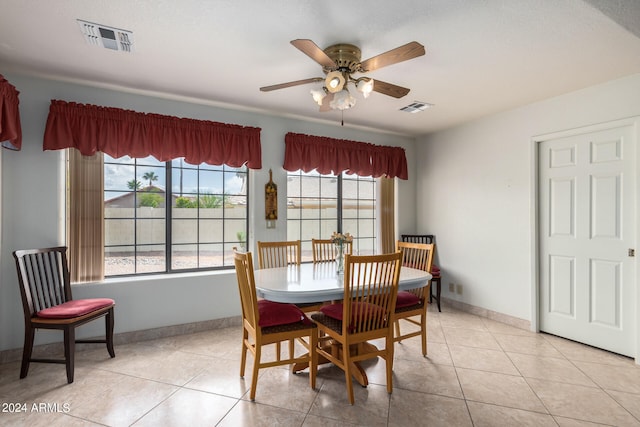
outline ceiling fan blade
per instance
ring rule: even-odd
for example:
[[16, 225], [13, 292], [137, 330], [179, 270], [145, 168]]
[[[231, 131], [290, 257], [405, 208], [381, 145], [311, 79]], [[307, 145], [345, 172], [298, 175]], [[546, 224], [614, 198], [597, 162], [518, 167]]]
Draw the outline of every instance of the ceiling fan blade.
[[311, 40], [307, 39], [297, 39], [289, 42], [316, 62], [324, 67], [331, 68], [337, 68], [337, 64], [321, 49]]
[[361, 62], [361, 68], [362, 72], [368, 72], [390, 65], [412, 59], [425, 54], [425, 47], [418, 42], [414, 41]]
[[295, 86], [311, 83], [323, 81], [325, 79], [318, 77], [312, 78], [294, 81], [289, 82], [285, 83], [262, 87], [261, 86], [260, 91], [266, 92], [290, 87]]
[[330, 103], [333, 99], [335, 94], [330, 92], [323, 99], [322, 105], [320, 106], [319, 111], [322, 112], [326, 112], [331, 111], [330, 104]]
[[410, 89], [389, 83], [375, 79], [374, 80], [373, 91], [396, 98], [401, 98], [408, 94]]

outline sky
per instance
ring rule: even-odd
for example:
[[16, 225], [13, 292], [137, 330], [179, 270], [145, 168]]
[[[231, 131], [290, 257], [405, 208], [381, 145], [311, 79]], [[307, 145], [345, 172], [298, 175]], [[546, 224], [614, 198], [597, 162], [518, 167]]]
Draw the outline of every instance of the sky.
[[[172, 182], [171, 187], [174, 194], [192, 195], [197, 192], [199, 184], [201, 194], [225, 194], [232, 195], [241, 193], [243, 180], [235, 171], [246, 171], [246, 168], [232, 168], [225, 166], [218, 166], [202, 165], [198, 172], [198, 167], [184, 163], [177, 159], [172, 161]], [[141, 184], [141, 188], [146, 188], [151, 183], [142, 177], [145, 173], [152, 172], [159, 178], [151, 182], [153, 186], [163, 189], [167, 188], [165, 164], [152, 157], [137, 160], [137, 162], [127, 156], [115, 159], [105, 154], [104, 159], [104, 175], [105, 201], [121, 195], [129, 191], [128, 182], [137, 179]], [[182, 186], [180, 176], [180, 171], [182, 171]]]

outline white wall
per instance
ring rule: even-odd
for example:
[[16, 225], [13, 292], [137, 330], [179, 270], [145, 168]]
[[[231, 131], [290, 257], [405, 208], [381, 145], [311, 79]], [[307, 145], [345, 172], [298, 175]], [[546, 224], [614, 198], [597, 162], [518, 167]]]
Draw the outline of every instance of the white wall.
[[[286, 207], [286, 173], [282, 168], [284, 157], [284, 134], [294, 132], [404, 147], [407, 155], [410, 179], [416, 175], [414, 142], [412, 138], [364, 131], [336, 125], [281, 118], [270, 115], [236, 111], [203, 105], [46, 80], [18, 75], [4, 75], [20, 92], [20, 109], [23, 132], [23, 149], [19, 152], [3, 151], [1, 170], [2, 194], [0, 272], [0, 350], [21, 348], [23, 338], [23, 319], [12, 250], [64, 244], [62, 214], [64, 189], [62, 152], [42, 151], [42, 140], [51, 98], [55, 99], [236, 124], [261, 127], [263, 169], [250, 173], [250, 240], [286, 240], [286, 209], [281, 208], [275, 229], [266, 229], [264, 217], [264, 185], [268, 180], [270, 167], [279, 190], [278, 206]], [[116, 299], [116, 333], [236, 316], [240, 311], [234, 271], [169, 275], [113, 280], [98, 284], [76, 285], [73, 290], [75, 298], [104, 296]], [[409, 231], [415, 227], [415, 179], [398, 183], [398, 202], [402, 209], [398, 214], [398, 222]], [[52, 332], [40, 332], [36, 344], [61, 341], [61, 334]], [[99, 335], [103, 330], [103, 326], [90, 324], [78, 331], [79, 337]]]
[[[535, 284], [532, 276], [534, 272], [533, 259], [535, 220], [533, 214], [535, 165], [533, 140], [534, 136], [640, 115], [640, 75], [635, 75], [498, 114], [422, 138], [417, 141], [418, 170], [417, 179], [417, 231], [435, 234], [437, 242], [436, 262], [443, 268], [442, 296], [526, 320], [533, 320], [532, 297]], [[463, 295], [450, 294], [447, 289], [450, 282], [463, 285]]]

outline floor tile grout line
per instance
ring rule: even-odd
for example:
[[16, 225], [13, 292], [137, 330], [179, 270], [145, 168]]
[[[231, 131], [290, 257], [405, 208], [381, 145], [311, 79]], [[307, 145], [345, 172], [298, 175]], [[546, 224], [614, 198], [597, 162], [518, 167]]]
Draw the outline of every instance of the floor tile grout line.
[[128, 425], [133, 426], [142, 419], [169, 399], [177, 393], [183, 388], [179, 387], [171, 393], [165, 398], [159, 401], [159, 402], [138, 418]]

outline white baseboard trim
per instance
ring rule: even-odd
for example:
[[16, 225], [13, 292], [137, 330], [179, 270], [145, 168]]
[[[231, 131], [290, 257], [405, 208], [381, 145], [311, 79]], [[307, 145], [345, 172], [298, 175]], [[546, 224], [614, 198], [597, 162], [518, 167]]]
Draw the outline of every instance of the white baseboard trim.
[[442, 305], [446, 306], [465, 312], [496, 321], [521, 329], [531, 331], [531, 321], [511, 316], [501, 313], [479, 307], [447, 298], [441, 297]]

